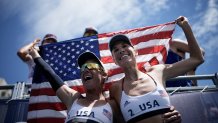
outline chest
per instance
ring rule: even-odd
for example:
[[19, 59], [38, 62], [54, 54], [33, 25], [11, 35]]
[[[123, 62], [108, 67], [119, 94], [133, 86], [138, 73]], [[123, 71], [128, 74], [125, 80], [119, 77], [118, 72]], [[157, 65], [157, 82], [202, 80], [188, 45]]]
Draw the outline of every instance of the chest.
[[142, 80], [136, 81], [136, 85], [135, 83], [132, 87], [132, 85], [124, 84], [123, 86], [123, 90], [127, 95], [134, 96], [143, 95], [152, 91], [156, 88], [156, 86], [155, 82], [149, 79], [144, 79]]
[[73, 119], [87, 119], [96, 121], [101, 122], [105, 121], [106, 122], [112, 122], [113, 116], [112, 110], [109, 104], [101, 105], [103, 106], [93, 107], [85, 107], [78, 104], [74, 104], [71, 109], [68, 113], [68, 115], [66, 119], [66, 121], [69, 121]]

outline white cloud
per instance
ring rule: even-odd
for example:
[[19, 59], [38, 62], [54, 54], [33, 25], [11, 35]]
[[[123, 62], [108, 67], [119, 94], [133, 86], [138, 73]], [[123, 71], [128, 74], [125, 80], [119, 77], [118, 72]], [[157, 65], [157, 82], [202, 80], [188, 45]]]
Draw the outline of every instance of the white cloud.
[[193, 26], [193, 28], [195, 35], [200, 42], [201, 46], [205, 49], [207, 58], [209, 58], [206, 60], [212, 59], [213, 56], [218, 55], [218, 47], [217, 43], [218, 37], [218, 4], [216, 0], [209, 0], [207, 9], [203, 13], [199, 13], [199, 15], [197, 15], [199, 19]]
[[217, 46], [218, 42], [217, 43], [218, 39], [218, 35], [208, 38], [208, 40], [206, 40], [207, 42], [206, 41], [204, 46], [203, 44], [203, 48], [206, 49], [206, 55], [209, 57], [213, 56], [218, 55], [218, 44]]
[[139, 3], [141, 4], [143, 8], [145, 8], [149, 15], [154, 15], [162, 10], [167, 9], [169, 9], [168, 0], [157, 0], [159, 1], [155, 0], [144, 0], [144, 2], [143, 3]]
[[197, 11], [201, 9], [203, 5], [202, 0], [197, 0], [195, 8], [196, 12]]
[[[158, 1], [154, 2], [152, 0], [138, 1], [128, 0], [130, 1], [118, 0], [106, 0], [102, 1], [96, 0], [89, 1], [91, 0], [73, 0], [75, 1], [64, 0], [60, 1], [48, 0], [46, 2], [43, 0], [38, 0], [31, 3], [32, 6], [24, 13], [23, 18], [24, 24], [30, 27], [29, 36], [27, 36], [28, 40], [34, 34], [35, 36], [39, 35], [43, 36], [46, 33], [53, 33], [57, 35], [60, 40], [64, 40], [82, 36], [85, 27], [90, 26], [95, 26], [101, 32], [105, 32], [116, 31], [121, 29], [125, 29], [129, 27], [134, 24], [145, 23], [147, 15], [154, 15], [163, 10], [167, 8], [166, 5], [167, 0]], [[149, 13], [145, 13], [145, 9], [147, 12]]]
[[215, 0], [209, 0], [208, 3], [208, 9], [203, 13], [203, 17], [200, 17], [200, 19], [197, 23], [193, 25], [193, 28], [196, 33], [196, 36], [199, 37], [204, 36], [206, 34], [210, 33], [217, 32], [218, 24], [218, 6]]

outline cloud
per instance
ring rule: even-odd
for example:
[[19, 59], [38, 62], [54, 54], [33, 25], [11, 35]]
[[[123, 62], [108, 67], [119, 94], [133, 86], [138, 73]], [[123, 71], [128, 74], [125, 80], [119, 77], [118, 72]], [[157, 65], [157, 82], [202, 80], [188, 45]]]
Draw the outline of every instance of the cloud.
[[217, 43], [218, 39], [218, 35], [216, 35], [214, 36], [209, 38], [203, 47], [204, 48], [207, 50], [206, 54], [209, 58], [210, 57], [214, 55], [218, 55], [218, 46], [217, 45], [218, 41]]
[[200, 19], [194, 26], [194, 31], [196, 31], [196, 36], [199, 37], [206, 34], [213, 32], [217, 32], [218, 22], [218, 6], [215, 0], [209, 0], [208, 3], [208, 9], [204, 12], [202, 17], [200, 17]]
[[199, 19], [193, 26], [193, 28], [195, 35], [200, 42], [202, 47], [204, 48], [209, 59], [213, 59], [211, 58], [215, 55], [218, 55], [218, 47], [217, 42], [218, 38], [217, 33], [218, 35], [218, 4], [216, 0], [209, 0], [208, 3], [208, 8], [203, 13], [199, 13]]
[[149, 15], [154, 15], [161, 11], [165, 9], [169, 9], [170, 7], [169, 8], [169, 4], [168, 0], [158, 0], [160, 1], [152, 0], [144, 0], [144, 2], [140, 3], [142, 7], [143, 8], [147, 11], [145, 12], [148, 12]]
[[[65, 40], [74, 38], [82, 36], [85, 27], [90, 26], [94, 26], [101, 32], [106, 32], [115, 31], [128, 28], [133, 26], [135, 27], [141, 23], [145, 23], [146, 19], [147, 19], [145, 15], [154, 15], [162, 10], [167, 9], [166, 4], [167, 0], [158, 1], [154, 2], [151, 0], [137, 1], [107, 0], [102, 1], [96, 0], [92, 0], [92, 3], [88, 0], [76, 0], [72, 1], [64, 0], [60, 1], [48, 0], [46, 2], [43, 0], [38, 0], [30, 3], [32, 6], [27, 10], [23, 16], [24, 25], [27, 25], [31, 29], [27, 37], [28, 38], [32, 37], [32, 35], [43, 35], [47, 33], [53, 33], [57, 35], [60, 40]], [[145, 9], [147, 12], [149, 13], [145, 13]]]

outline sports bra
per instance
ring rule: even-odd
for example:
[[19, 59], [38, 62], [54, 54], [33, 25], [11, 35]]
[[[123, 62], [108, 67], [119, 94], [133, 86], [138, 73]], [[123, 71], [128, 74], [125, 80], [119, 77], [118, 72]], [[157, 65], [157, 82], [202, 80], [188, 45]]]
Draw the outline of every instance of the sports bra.
[[79, 104], [77, 102], [78, 99], [76, 99], [73, 104], [71, 108], [68, 113], [67, 117], [65, 121], [65, 123], [72, 123], [76, 122], [76, 123], [80, 122], [91, 123], [112, 123], [113, 121], [113, 115], [111, 107], [109, 103], [107, 103], [104, 105], [96, 107], [92, 106], [94, 105], [94, 103], [90, 106], [88, 107], [82, 106]]
[[122, 92], [120, 106], [123, 116], [126, 122], [136, 122], [144, 119], [155, 115], [164, 113], [169, 111], [170, 109], [170, 101], [169, 96], [164, 88], [156, 82], [155, 81], [149, 74], [147, 74], [154, 82], [156, 84], [156, 88], [152, 91], [142, 95], [134, 96], [130, 96], [125, 93], [123, 89], [123, 84], [124, 80], [123, 78], [122, 87]]

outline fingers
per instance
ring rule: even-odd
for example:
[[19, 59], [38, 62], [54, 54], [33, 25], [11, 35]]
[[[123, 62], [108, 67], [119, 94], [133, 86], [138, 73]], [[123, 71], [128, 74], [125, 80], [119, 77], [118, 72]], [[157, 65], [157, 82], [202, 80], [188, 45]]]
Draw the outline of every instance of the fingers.
[[175, 115], [179, 115], [179, 112], [175, 110], [174, 111], [168, 112], [162, 115], [164, 116], [161, 117], [165, 118], [169, 118]]
[[29, 50], [29, 54], [33, 57], [32, 58], [40, 57], [39, 53], [38, 53], [37, 49], [36, 49], [33, 47], [32, 46]]
[[175, 109], [175, 107], [174, 106], [170, 106], [170, 111], [174, 111]]
[[33, 41], [35, 43], [39, 43], [41, 40], [38, 38]]
[[175, 111], [175, 107], [174, 106], [170, 106], [170, 111], [162, 115], [163, 118], [168, 118], [172, 116], [172, 115], [176, 115], [180, 113], [176, 110]]
[[188, 19], [186, 17], [182, 16], [178, 17], [175, 21], [179, 26], [183, 26], [183, 24], [188, 22]]
[[181, 123], [182, 119], [181, 120], [181, 115], [179, 114], [175, 115], [174, 115], [168, 118], [164, 118], [163, 121], [163, 123]]
[[40, 43], [41, 40], [40, 39], [36, 39], [32, 42], [33, 46], [34, 46]]
[[168, 112], [162, 115], [162, 118], [164, 119], [162, 119], [164, 123], [181, 123], [181, 115], [177, 110], [176, 111], [174, 106], [173, 106], [170, 107], [170, 112]]

